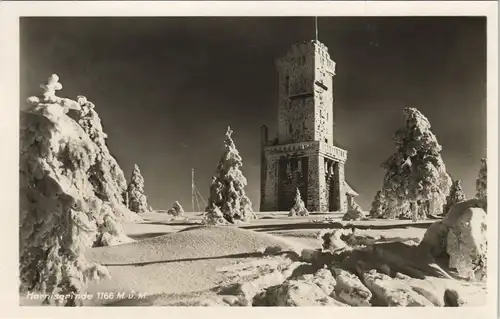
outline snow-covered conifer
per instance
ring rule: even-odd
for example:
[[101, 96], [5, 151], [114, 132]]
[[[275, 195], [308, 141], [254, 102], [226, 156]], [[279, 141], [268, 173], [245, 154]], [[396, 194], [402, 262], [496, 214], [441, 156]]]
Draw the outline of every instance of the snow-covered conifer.
[[385, 195], [383, 191], [379, 189], [376, 194], [370, 210], [370, 216], [374, 218], [376, 218], [382, 216], [385, 208]]
[[306, 209], [304, 201], [302, 200], [300, 192], [298, 188], [297, 187], [294, 201], [294, 205], [291, 209], [289, 213], [289, 216], [308, 216], [309, 214], [308, 210]]
[[382, 166], [386, 171], [383, 189], [385, 195], [386, 207], [383, 217], [390, 218], [395, 218], [409, 211], [413, 220], [426, 218], [427, 214], [438, 215], [442, 213], [443, 206], [451, 184], [451, 179], [446, 170], [445, 165], [441, 157], [441, 146], [432, 132], [430, 123], [426, 117], [415, 108], [406, 107], [404, 111], [405, 117], [405, 125], [395, 133], [393, 141], [396, 147], [396, 151]]
[[176, 201], [173, 206], [172, 208], [167, 211], [168, 214], [173, 216], [175, 217], [179, 217], [184, 215], [184, 210], [183, 208], [178, 201]]
[[147, 198], [145, 194], [144, 185], [144, 179], [142, 176], [138, 165], [134, 165], [134, 167], [127, 190], [128, 193], [129, 209], [137, 213], [143, 213], [149, 211], [149, 206], [147, 202]]
[[131, 212], [127, 207], [124, 196], [127, 189], [127, 183], [124, 174], [113, 155], [110, 152], [106, 144], [107, 134], [103, 131], [103, 127], [99, 116], [95, 109], [95, 105], [83, 96], [78, 96], [79, 110], [68, 112], [68, 115], [80, 124], [83, 129], [95, 144], [97, 152], [95, 162], [88, 171], [89, 179], [93, 186], [96, 196], [102, 200], [110, 203], [118, 220], [125, 221], [140, 221], [141, 219], [135, 212]]
[[487, 199], [487, 162], [486, 158], [482, 158], [481, 161], [481, 165], [477, 180], [476, 181], [476, 198], [477, 198], [483, 201], [486, 209]]
[[351, 199], [348, 203], [348, 209], [346, 213], [344, 215], [342, 219], [346, 221], [355, 220], [362, 220], [366, 218], [366, 216], [364, 212], [360, 206], [353, 200], [355, 199]]
[[231, 136], [233, 132], [228, 126], [225, 136], [225, 151], [221, 157], [214, 177], [210, 189], [210, 193], [206, 210], [208, 215], [213, 214], [218, 216], [218, 212], [211, 212], [217, 208], [222, 214], [227, 221], [233, 223], [237, 220], [243, 221], [255, 218], [250, 199], [246, 196], [244, 188], [248, 183], [241, 170], [242, 165], [242, 160]]
[[460, 180], [454, 180], [452, 184], [449, 194], [446, 199], [446, 203], [444, 206], [443, 211], [443, 215], [446, 215], [451, 207], [456, 204], [467, 200], [466, 196], [462, 188]]
[[[41, 86], [44, 91], [40, 96], [30, 97], [21, 109], [20, 144], [20, 197], [19, 242], [21, 291], [29, 291], [47, 294], [73, 294], [70, 298], [63, 301], [66, 306], [78, 305], [79, 301], [76, 295], [84, 291], [86, 283], [90, 280], [102, 278], [108, 276], [107, 268], [85, 259], [85, 249], [93, 246], [120, 243], [131, 241], [124, 233], [117, 221], [111, 205], [97, 197], [87, 171], [96, 163], [100, 150], [88, 133], [68, 113], [81, 111], [81, 103], [65, 98], [56, 97], [55, 91], [62, 89], [58, 76], [54, 74], [49, 79], [47, 84]], [[47, 299], [46, 302], [57, 302], [62, 300]]]

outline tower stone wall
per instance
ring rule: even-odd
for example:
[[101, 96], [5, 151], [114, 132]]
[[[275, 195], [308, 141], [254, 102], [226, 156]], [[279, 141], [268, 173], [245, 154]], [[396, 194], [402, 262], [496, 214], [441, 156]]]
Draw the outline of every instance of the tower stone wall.
[[278, 126], [277, 139], [271, 144], [267, 139], [267, 129], [261, 133], [266, 136], [262, 143], [261, 204], [261, 211], [278, 211], [289, 210], [293, 204], [296, 189], [299, 188], [308, 210], [321, 212], [346, 210], [346, 203], [344, 165], [347, 159], [347, 152], [334, 145], [334, 131], [335, 121], [333, 109], [333, 77], [335, 73], [335, 64], [332, 60], [325, 45], [316, 40], [293, 45], [285, 56], [277, 60], [278, 78]]

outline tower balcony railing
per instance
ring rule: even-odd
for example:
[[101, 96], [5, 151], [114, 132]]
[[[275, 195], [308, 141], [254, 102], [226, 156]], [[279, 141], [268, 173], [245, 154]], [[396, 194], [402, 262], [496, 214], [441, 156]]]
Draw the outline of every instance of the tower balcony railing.
[[346, 161], [347, 157], [347, 151], [336, 146], [322, 142], [320, 142], [319, 149], [320, 152], [342, 161]]
[[266, 153], [271, 154], [278, 154], [296, 152], [300, 151], [313, 150], [317, 150], [318, 148], [318, 141], [303, 141], [305, 142], [300, 142], [285, 144], [280, 144], [268, 146], [267, 145], [264, 149]]
[[287, 144], [282, 144], [267, 146], [264, 149], [266, 154], [278, 156], [281, 155], [299, 152], [311, 153], [317, 152], [321, 153], [338, 161], [346, 162], [347, 156], [347, 151], [343, 149], [336, 146], [319, 141], [306, 141], [302, 142], [299, 142]]

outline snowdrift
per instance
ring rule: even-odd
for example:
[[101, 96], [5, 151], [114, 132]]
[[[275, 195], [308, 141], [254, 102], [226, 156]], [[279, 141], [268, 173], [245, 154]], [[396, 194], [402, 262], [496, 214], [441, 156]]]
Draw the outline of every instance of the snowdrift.
[[201, 226], [189, 228], [183, 231], [119, 246], [94, 248], [88, 251], [87, 258], [107, 266], [111, 275], [110, 279], [97, 283], [93, 283], [89, 286], [88, 293], [94, 293], [106, 291], [119, 293], [133, 291], [145, 293], [149, 295], [165, 293], [184, 293], [212, 288], [225, 278], [217, 269], [226, 265], [233, 264], [241, 260], [258, 259], [263, 257], [262, 251], [267, 247], [278, 246], [285, 250], [299, 250], [304, 247], [294, 241], [265, 234], [241, 229], [231, 226]]

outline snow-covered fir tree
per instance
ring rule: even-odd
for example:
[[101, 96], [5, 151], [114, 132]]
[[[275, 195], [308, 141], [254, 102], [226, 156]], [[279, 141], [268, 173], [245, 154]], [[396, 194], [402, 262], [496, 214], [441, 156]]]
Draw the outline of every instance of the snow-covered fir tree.
[[446, 215], [451, 207], [456, 204], [467, 200], [466, 196], [462, 188], [460, 180], [454, 180], [450, 189], [449, 195], [448, 195], [446, 199], [446, 203], [443, 208], [443, 215]]
[[212, 204], [208, 206], [207, 206], [206, 210], [202, 219], [202, 224], [209, 225], [219, 225], [228, 224], [228, 222], [219, 208], [213, 204]]
[[[62, 89], [58, 76], [54, 74], [49, 79], [47, 84], [41, 86], [43, 90], [43, 95], [30, 97], [20, 110], [20, 198], [19, 240], [21, 292], [29, 291], [45, 294], [72, 294], [71, 298], [65, 300], [64, 305], [73, 306], [80, 304], [75, 295], [83, 292], [88, 281], [108, 276], [107, 268], [85, 259], [85, 250], [93, 246], [118, 244], [133, 241], [125, 235], [114, 210], [113, 203], [100, 198], [88, 172], [100, 159], [103, 150], [96, 144], [95, 140], [82, 125], [68, 114], [72, 112], [81, 112], [84, 103], [56, 96], [56, 91]], [[47, 299], [47, 302], [58, 302], [61, 300]], [[101, 182], [102, 187], [107, 187], [107, 181]]]
[[443, 207], [451, 185], [451, 179], [446, 170], [445, 165], [441, 157], [442, 148], [434, 134], [430, 131], [431, 125], [427, 118], [415, 108], [405, 107], [405, 126], [398, 130], [394, 135], [393, 141], [396, 147], [396, 151], [382, 166], [386, 171], [383, 189], [386, 205], [384, 218], [395, 218], [408, 213], [413, 220], [426, 218], [428, 214], [438, 215], [442, 213]]
[[144, 184], [144, 179], [137, 164], [134, 167], [127, 190], [128, 198], [128, 203], [130, 210], [131, 210], [137, 213], [144, 213], [150, 211], [150, 207], [147, 202], [147, 196], [145, 195]]
[[373, 202], [372, 203], [370, 211], [370, 216], [374, 218], [377, 218], [383, 215], [385, 207], [385, 194], [382, 190], [378, 190], [376, 194]]
[[108, 202], [113, 206], [113, 210], [118, 220], [127, 221], [141, 221], [142, 219], [136, 213], [129, 210], [123, 196], [127, 188], [127, 183], [123, 172], [119, 166], [117, 161], [110, 152], [106, 144], [107, 134], [103, 131], [103, 127], [99, 116], [95, 109], [95, 105], [83, 96], [78, 96], [78, 102], [80, 105], [80, 110], [69, 110], [68, 115], [80, 124], [83, 129], [95, 144], [98, 151], [95, 162], [88, 171], [89, 179], [93, 186], [96, 196], [102, 200]]
[[476, 198], [480, 199], [484, 204], [486, 209], [487, 201], [487, 162], [486, 158], [482, 158], [481, 161], [481, 165], [477, 180], [476, 181]]
[[289, 213], [289, 216], [308, 216], [309, 214], [304, 202], [301, 197], [301, 195], [299, 190], [298, 187], [296, 190], [296, 194], [294, 200], [294, 204]]
[[[245, 193], [245, 188], [247, 181], [241, 170], [242, 166], [242, 160], [231, 136], [233, 132], [229, 126], [226, 132], [224, 141], [225, 151], [221, 157], [214, 177], [213, 177], [207, 206], [205, 210], [209, 220], [218, 220], [219, 211], [227, 222], [233, 223], [238, 220], [243, 221], [255, 218], [251, 202]], [[214, 215], [214, 218], [209, 216]]]
[[366, 218], [365, 214], [363, 210], [360, 206], [360, 205], [355, 202], [352, 198], [348, 201], [348, 208], [347, 212], [343, 216], [342, 220], [346, 221], [357, 220], [362, 220]]
[[167, 211], [168, 214], [173, 216], [175, 217], [179, 217], [184, 215], [184, 210], [180, 203], [177, 201], [176, 200], [172, 208]]

